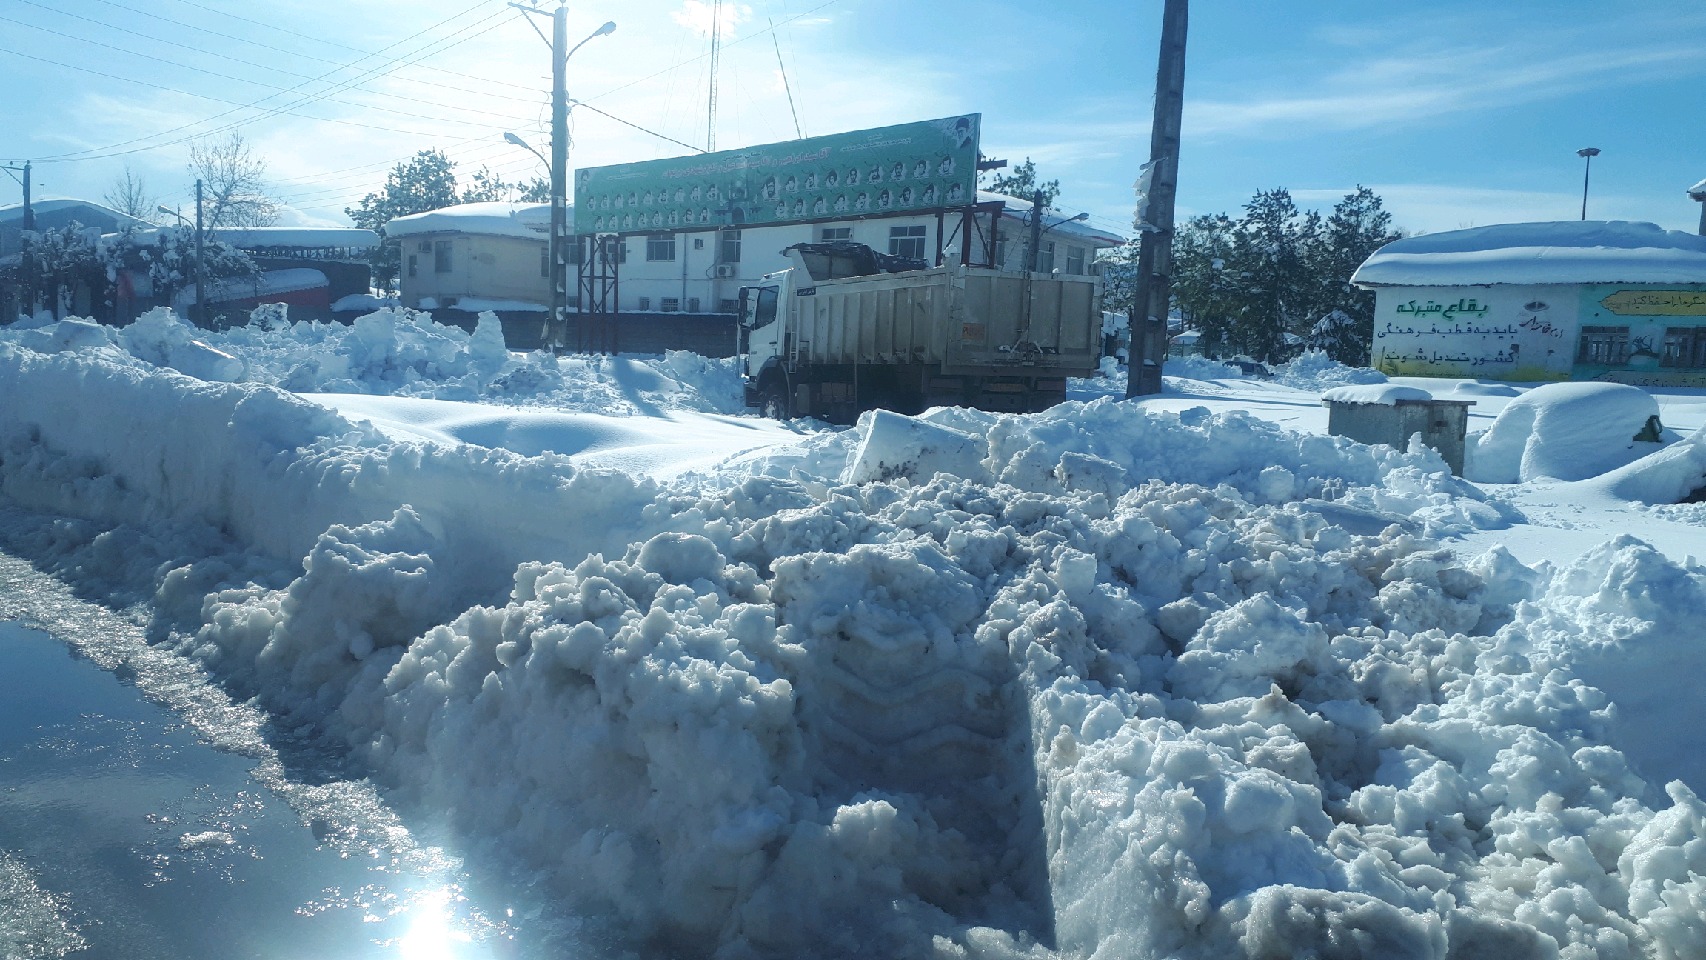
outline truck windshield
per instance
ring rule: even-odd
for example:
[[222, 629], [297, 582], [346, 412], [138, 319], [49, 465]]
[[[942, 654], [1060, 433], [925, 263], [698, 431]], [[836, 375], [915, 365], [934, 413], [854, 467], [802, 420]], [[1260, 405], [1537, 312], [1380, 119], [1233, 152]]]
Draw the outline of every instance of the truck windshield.
[[771, 286], [757, 288], [757, 298], [752, 329], [758, 329], [766, 326], [775, 321], [777, 314], [778, 288]]

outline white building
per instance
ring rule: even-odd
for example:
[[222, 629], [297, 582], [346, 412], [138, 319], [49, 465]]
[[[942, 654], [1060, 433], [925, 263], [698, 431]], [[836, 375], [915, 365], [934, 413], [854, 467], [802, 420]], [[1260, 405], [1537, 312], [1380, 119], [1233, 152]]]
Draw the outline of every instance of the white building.
[[[876, 215], [815, 223], [675, 230], [625, 236], [621, 240], [617, 302], [620, 312], [733, 314], [740, 287], [789, 266], [782, 249], [797, 243], [851, 239], [883, 253], [918, 259], [932, 265], [942, 262], [994, 263], [1014, 272], [1024, 269], [1030, 201], [981, 191], [970, 222], [962, 213]], [[549, 205], [543, 204], [475, 203], [395, 219], [385, 226], [387, 236], [402, 241], [401, 299], [404, 306], [423, 309], [549, 309], [548, 253]], [[1093, 274], [1097, 251], [1125, 243], [1125, 238], [1066, 217], [1045, 213], [1037, 269], [1076, 276]], [[580, 299], [571, 293], [570, 306], [578, 309]], [[999, 232], [991, 235], [991, 222], [999, 223]]]
[[1706, 386], [1706, 237], [1645, 223], [1616, 221], [1566, 221], [1496, 225], [1406, 238], [1382, 247], [1357, 270], [1351, 281], [1376, 292], [1371, 364], [1387, 374], [1504, 380], [1601, 380], [1644, 385]]

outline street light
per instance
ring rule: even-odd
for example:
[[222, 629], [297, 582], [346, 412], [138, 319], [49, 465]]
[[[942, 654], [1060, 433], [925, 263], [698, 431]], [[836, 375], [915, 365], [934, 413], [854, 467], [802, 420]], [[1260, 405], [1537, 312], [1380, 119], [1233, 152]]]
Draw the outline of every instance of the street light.
[[1687, 190], [1690, 199], [1701, 203], [1702, 207], [1699, 231], [1700, 235], [1706, 236], [1706, 180], [1702, 180]]
[[[614, 21], [608, 21], [571, 48], [567, 44], [567, 1], [560, 0], [557, 9], [550, 15], [553, 22], [552, 37], [546, 41], [552, 50], [552, 72], [553, 78], [551, 158], [547, 165], [551, 183], [551, 230], [548, 256], [551, 262], [552, 307], [549, 340], [566, 339], [567, 319], [567, 229], [566, 202], [567, 132], [567, 101], [565, 82], [567, 61], [579, 48], [596, 37], [609, 35], [617, 29]], [[511, 6], [529, 14], [544, 16], [544, 11], [512, 2]], [[520, 138], [506, 133], [506, 142], [521, 143]], [[544, 35], [532, 21], [528, 21], [544, 40]]]
[[523, 148], [532, 153], [541, 163], [545, 165], [548, 173], [550, 169], [550, 163], [543, 155], [515, 133], [511, 132], [505, 132], [503, 136], [504, 140], [509, 143]]
[[1586, 216], [1589, 175], [1591, 171], [1591, 158], [1598, 155], [1602, 152], [1597, 148], [1590, 147], [1577, 150], [1577, 155], [1585, 159], [1583, 196], [1581, 214], [1581, 219], [1585, 222]]

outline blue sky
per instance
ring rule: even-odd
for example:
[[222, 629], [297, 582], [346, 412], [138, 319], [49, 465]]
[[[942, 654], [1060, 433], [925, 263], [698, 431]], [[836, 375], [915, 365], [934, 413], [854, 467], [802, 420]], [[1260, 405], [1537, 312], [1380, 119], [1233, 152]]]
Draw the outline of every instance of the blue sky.
[[[1637, 219], [1692, 231], [1700, 212], [1683, 191], [1706, 176], [1706, 124], [1700, 120], [1706, 65], [1706, 4], [1696, 0], [1454, 2], [1243, 2], [1201, 0], [1192, 8], [1179, 214], [1233, 212], [1257, 190], [1286, 186], [1302, 204], [1326, 207], [1360, 183], [1377, 190], [1400, 227], [1413, 231], [1580, 216], [1583, 167], [1577, 149], [1595, 145], [1588, 213], [1595, 219]], [[543, 172], [534, 157], [502, 141], [507, 129], [547, 149], [549, 54], [522, 14], [500, 0], [278, 0], [264, 5], [230, 0], [0, 0], [0, 161], [33, 159], [38, 196], [101, 197], [127, 164], [168, 207], [189, 199], [188, 138], [237, 126], [268, 165], [272, 188], [300, 217], [335, 222], [398, 161], [430, 146], [445, 149], [465, 175], [483, 164], [512, 180]], [[1029, 157], [1064, 186], [1060, 205], [1115, 231], [1130, 227], [1131, 184], [1147, 155], [1161, 0], [1058, 0], [1048, 4], [947, 0], [730, 0], [725, 3], [716, 133], [718, 149], [981, 111], [985, 154], [1017, 161]], [[578, 0], [570, 5], [570, 32], [577, 38], [614, 19], [616, 33], [590, 41], [570, 62], [569, 93], [604, 112], [574, 112], [572, 167], [678, 155], [706, 143], [710, 0]], [[2, 180], [0, 204], [19, 200], [17, 184]]]

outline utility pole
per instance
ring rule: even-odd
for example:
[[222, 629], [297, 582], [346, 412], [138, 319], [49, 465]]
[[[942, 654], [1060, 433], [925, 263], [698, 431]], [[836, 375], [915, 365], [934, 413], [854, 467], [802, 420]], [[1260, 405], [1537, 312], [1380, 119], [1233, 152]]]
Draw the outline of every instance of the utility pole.
[[1585, 159], [1583, 195], [1580, 220], [1585, 221], [1586, 217], [1589, 183], [1589, 176], [1591, 172], [1591, 159], [1601, 153], [1600, 149], [1592, 147], [1577, 150], [1577, 155]]
[[205, 298], [205, 274], [203, 204], [203, 181], [199, 177], [196, 182], [195, 282], [196, 326], [204, 327], [208, 325]]
[[553, 76], [551, 165], [551, 234], [548, 253], [552, 264], [552, 325], [550, 346], [556, 351], [567, 344], [567, 229], [566, 216], [567, 123], [566, 66], [570, 52], [567, 43], [567, 0], [561, 0], [553, 15]]
[[28, 234], [35, 230], [35, 221], [32, 200], [31, 162], [26, 160], [21, 167], [6, 164], [3, 169], [21, 172], [23, 211], [20, 240], [21, 266], [24, 279], [24, 288], [22, 292], [27, 312], [33, 316], [35, 309], [33, 279], [27, 253], [29, 242]]
[[1170, 309], [1170, 287], [1177, 170], [1180, 147], [1188, 9], [1188, 0], [1165, 0], [1152, 128], [1150, 156], [1150, 182], [1143, 208], [1139, 211], [1141, 236], [1134, 303], [1130, 318], [1131, 340], [1128, 356], [1127, 397], [1155, 395], [1162, 391], [1162, 366], [1167, 353], [1167, 319]]

